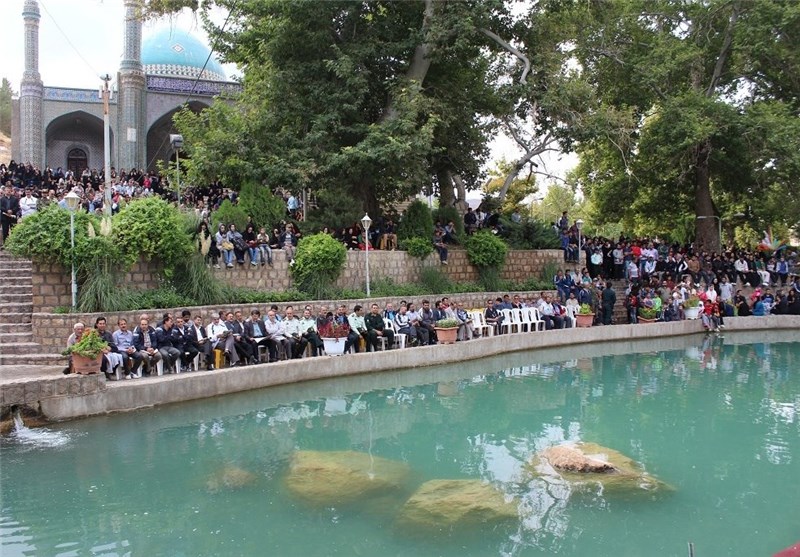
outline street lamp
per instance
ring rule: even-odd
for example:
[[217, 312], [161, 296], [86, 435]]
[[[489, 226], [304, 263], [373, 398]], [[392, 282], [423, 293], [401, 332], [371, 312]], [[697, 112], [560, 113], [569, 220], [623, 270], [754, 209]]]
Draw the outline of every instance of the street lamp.
[[170, 140], [171, 146], [175, 149], [176, 155], [176, 189], [178, 201], [178, 205], [180, 205], [180, 177], [179, 154], [180, 150], [183, 145], [183, 136], [179, 134], [170, 134]]
[[100, 91], [100, 97], [103, 101], [104, 127], [104, 201], [103, 208], [104, 218], [108, 219], [109, 225], [112, 214], [112, 198], [111, 187], [110, 164], [111, 160], [110, 153], [110, 110], [109, 105], [112, 95], [109, 85], [112, 78], [108, 73], [100, 78], [104, 83], [103, 87]]
[[75, 234], [74, 215], [80, 201], [80, 197], [74, 191], [70, 191], [65, 197], [66, 205], [70, 212], [71, 251], [72, 268], [71, 271], [71, 295], [72, 309], [75, 310], [77, 303], [77, 286], [75, 268], [75, 256], [74, 252], [75, 246]]
[[580, 260], [582, 248], [581, 241], [581, 233], [584, 222], [582, 219], [577, 219], [575, 222], [578, 232], [578, 250], [577, 259], [578, 267], [580, 267]]
[[369, 229], [372, 223], [372, 219], [365, 213], [364, 217], [361, 219], [361, 223], [364, 229], [365, 251], [366, 282], [366, 294], [369, 299], [370, 296], [370, 288], [369, 265], [369, 252], [370, 248]]

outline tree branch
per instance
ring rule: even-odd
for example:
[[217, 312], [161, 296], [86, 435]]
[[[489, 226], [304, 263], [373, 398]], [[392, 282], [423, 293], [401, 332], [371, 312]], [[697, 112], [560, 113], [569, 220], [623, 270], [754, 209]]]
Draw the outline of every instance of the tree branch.
[[521, 76], [520, 77], [519, 83], [523, 84], [527, 84], [527, 77], [531, 69], [531, 63], [527, 56], [522, 52], [500, 37], [498, 35], [487, 29], [479, 29], [482, 33], [490, 38], [495, 42], [518, 58], [525, 65]]
[[707, 98], [713, 94], [719, 82], [725, 64], [730, 54], [734, 28], [738, 19], [740, 8], [740, 3], [736, 2], [733, 6], [730, 18], [725, 32], [725, 36], [715, 66], [709, 85], [705, 93]]

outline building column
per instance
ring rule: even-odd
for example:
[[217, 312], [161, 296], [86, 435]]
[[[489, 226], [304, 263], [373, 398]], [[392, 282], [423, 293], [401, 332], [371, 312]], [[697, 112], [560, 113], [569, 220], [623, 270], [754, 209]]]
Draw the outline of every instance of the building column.
[[118, 168], [128, 170], [132, 168], [145, 169], [147, 164], [146, 157], [145, 102], [146, 81], [141, 58], [142, 32], [142, 0], [124, 0], [125, 12], [125, 22], [123, 55], [118, 77], [118, 121], [116, 142], [118, 149]]
[[21, 82], [19, 103], [20, 117], [20, 163], [30, 163], [42, 170], [44, 163], [44, 133], [42, 117], [43, 109], [43, 85], [39, 71], [39, 22], [41, 18], [38, 2], [34, 0], [25, 0], [23, 9], [25, 50], [24, 54], [25, 68]]

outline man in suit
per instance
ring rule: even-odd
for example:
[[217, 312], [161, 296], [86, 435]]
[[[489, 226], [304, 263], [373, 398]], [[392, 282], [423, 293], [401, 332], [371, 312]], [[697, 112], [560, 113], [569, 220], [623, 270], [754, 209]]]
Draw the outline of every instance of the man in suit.
[[149, 325], [149, 318], [145, 315], [140, 316], [140, 324], [133, 330], [134, 345], [137, 351], [142, 358], [143, 366], [144, 370], [142, 375], [149, 376], [152, 369], [162, 357], [158, 350], [158, 343], [155, 329]]
[[186, 325], [185, 339], [187, 344], [192, 346], [198, 353], [203, 353], [205, 357], [206, 370], [214, 370], [212, 351], [212, 343], [206, 330], [202, 323], [202, 319], [199, 315], [195, 317], [193, 322], [189, 321]]
[[161, 355], [165, 368], [165, 372], [171, 368], [175, 371], [178, 370], [174, 367], [180, 365], [179, 360], [182, 355], [181, 347], [182, 343], [182, 339], [178, 332], [173, 330], [175, 326], [173, 319], [170, 315], [165, 315], [162, 324], [155, 330], [158, 346], [158, 350]]
[[199, 348], [192, 342], [188, 335], [188, 329], [189, 325], [185, 322], [183, 317], [177, 317], [175, 325], [173, 328], [173, 337], [174, 341], [173, 345], [181, 351], [181, 357], [182, 371], [187, 371], [191, 370], [191, 366], [193, 361], [199, 352]]
[[257, 309], [253, 309], [249, 320], [244, 323], [244, 329], [245, 335], [250, 342], [252, 347], [254, 358], [258, 360], [259, 346], [268, 346], [268, 337], [266, 331], [266, 327], [264, 322], [261, 318], [260, 311]]
[[245, 333], [244, 324], [241, 318], [241, 310], [234, 312], [228, 312], [226, 316], [226, 325], [234, 336], [234, 346], [239, 356], [239, 365], [246, 365], [253, 362], [253, 347]]
[[229, 358], [232, 365], [236, 365], [239, 361], [239, 357], [235, 347], [235, 342], [233, 333], [222, 320], [219, 314], [216, 313], [212, 315], [212, 322], [207, 326], [206, 331], [210, 340], [213, 349], [219, 348], [224, 351]]
[[3, 244], [7, 241], [11, 228], [17, 223], [20, 206], [19, 200], [14, 194], [10, 179], [4, 188], [4, 194], [0, 199], [0, 222], [2, 225]]

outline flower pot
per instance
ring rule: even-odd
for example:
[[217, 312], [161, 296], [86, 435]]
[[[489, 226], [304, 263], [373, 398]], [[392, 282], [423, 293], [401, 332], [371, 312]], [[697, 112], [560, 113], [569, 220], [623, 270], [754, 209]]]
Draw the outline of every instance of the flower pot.
[[322, 339], [324, 344], [324, 348], [327, 355], [343, 355], [347, 338], [340, 338], [324, 337]]
[[72, 356], [72, 369], [74, 373], [81, 374], [95, 374], [100, 372], [103, 356], [102, 354], [93, 359], [73, 353]]
[[439, 344], [452, 344], [456, 342], [458, 330], [458, 327], [451, 327], [445, 328], [435, 327], [437, 338]]
[[684, 313], [687, 320], [694, 320], [698, 319], [701, 309], [698, 305], [693, 307], [688, 307], [684, 309]]
[[592, 326], [594, 319], [594, 313], [588, 314], [581, 314], [579, 313], [575, 315], [576, 319], [576, 327], [582, 327], [584, 328]]
[[645, 318], [640, 316], [637, 318], [637, 322], [643, 324], [649, 324], [654, 323], [658, 320], [654, 318], [652, 319]]

